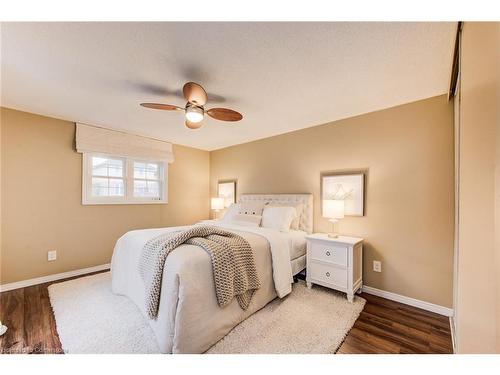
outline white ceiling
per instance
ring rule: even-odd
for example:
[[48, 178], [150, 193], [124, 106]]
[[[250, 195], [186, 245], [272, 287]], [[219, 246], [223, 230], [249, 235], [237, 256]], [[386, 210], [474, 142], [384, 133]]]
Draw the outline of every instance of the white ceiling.
[[[3, 106], [73, 121], [124, 130], [202, 149], [211, 150], [308, 127], [446, 93], [448, 87], [456, 23], [134, 23], [3, 23], [1, 33], [1, 102]], [[235, 109], [244, 115], [244, 119], [238, 123], [221, 122], [208, 118], [200, 130], [185, 129], [182, 113], [146, 109], [139, 106], [139, 102], [161, 102], [184, 106], [185, 101], [177, 95], [186, 81], [194, 81], [203, 85], [209, 93], [207, 108], [217, 106]]]

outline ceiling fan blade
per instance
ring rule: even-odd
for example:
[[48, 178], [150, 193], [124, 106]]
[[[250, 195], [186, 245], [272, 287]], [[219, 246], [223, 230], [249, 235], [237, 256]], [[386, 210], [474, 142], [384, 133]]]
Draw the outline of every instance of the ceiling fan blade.
[[186, 127], [193, 130], [196, 129], [200, 128], [202, 126], [202, 122], [191, 122], [188, 120], [186, 120], [185, 123]]
[[208, 115], [215, 119], [223, 121], [238, 121], [242, 119], [243, 117], [240, 113], [230, 109], [222, 108], [213, 108], [206, 111]]
[[141, 106], [148, 108], [163, 110], [183, 110], [185, 109], [174, 105], [167, 104], [153, 103], [140, 103]]
[[183, 89], [183, 93], [186, 100], [191, 103], [196, 105], [201, 106], [205, 105], [207, 101], [207, 94], [203, 87], [193, 82], [189, 82], [184, 85]]

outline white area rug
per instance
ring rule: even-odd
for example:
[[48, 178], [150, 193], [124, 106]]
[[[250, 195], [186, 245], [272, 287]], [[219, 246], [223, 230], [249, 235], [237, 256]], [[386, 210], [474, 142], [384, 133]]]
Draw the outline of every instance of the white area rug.
[[[365, 305], [365, 299], [356, 296], [353, 305], [347, 301], [345, 295], [316, 285], [309, 291], [304, 282], [295, 283], [292, 294], [282, 300], [276, 299], [233, 329], [228, 335], [212, 347], [207, 353], [334, 353], [340, 345]], [[49, 286], [49, 293], [56, 320], [57, 328], [63, 349], [67, 353], [158, 353], [158, 349], [151, 329], [135, 305], [125, 297], [111, 294], [110, 273], [102, 273]]]
[[159, 352], [153, 333], [136, 306], [127, 297], [115, 295], [111, 291], [111, 284], [110, 273], [107, 272], [50, 285], [48, 288], [50, 300], [55, 316], [57, 329], [64, 353], [155, 353]]

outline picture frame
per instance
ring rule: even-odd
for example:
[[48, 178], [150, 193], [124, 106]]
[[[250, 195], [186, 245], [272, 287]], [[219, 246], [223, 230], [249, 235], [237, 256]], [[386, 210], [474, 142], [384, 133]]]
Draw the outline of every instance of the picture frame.
[[229, 207], [231, 204], [236, 203], [236, 194], [237, 180], [234, 179], [230, 180], [219, 180], [217, 188], [217, 196], [224, 198], [224, 204], [225, 208]]
[[365, 216], [365, 189], [366, 171], [343, 171], [341, 172], [327, 172], [321, 173], [321, 199], [344, 199], [345, 203], [345, 216]]

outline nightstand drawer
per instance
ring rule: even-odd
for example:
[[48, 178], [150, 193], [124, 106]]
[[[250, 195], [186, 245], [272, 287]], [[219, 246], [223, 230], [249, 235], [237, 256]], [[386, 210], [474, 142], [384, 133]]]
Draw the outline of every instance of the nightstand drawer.
[[346, 288], [347, 286], [347, 270], [342, 269], [331, 266], [326, 265], [321, 263], [311, 262], [308, 268], [308, 272], [310, 272], [310, 279], [332, 284], [339, 287]]
[[346, 267], [347, 267], [347, 258], [348, 260], [347, 251], [347, 247], [340, 245], [323, 243], [315, 241], [311, 243], [310, 254], [311, 259], [316, 260], [332, 263]]

